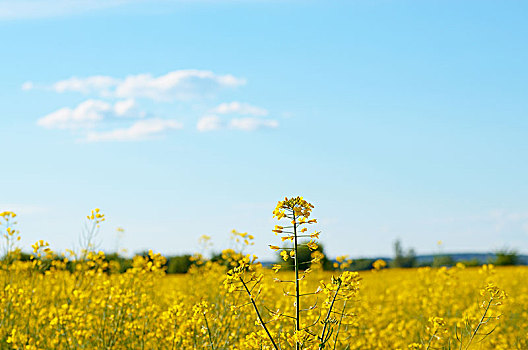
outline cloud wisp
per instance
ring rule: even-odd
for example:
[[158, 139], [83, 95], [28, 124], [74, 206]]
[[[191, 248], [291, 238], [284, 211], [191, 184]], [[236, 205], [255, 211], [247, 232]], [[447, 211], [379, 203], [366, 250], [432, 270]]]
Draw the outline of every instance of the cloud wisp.
[[[277, 128], [279, 125], [278, 121], [269, 119], [261, 118], [266, 116], [269, 114], [266, 109], [252, 105], [248, 103], [234, 101], [221, 103], [211, 110], [213, 114], [204, 116], [197, 122], [197, 130], [201, 132], [212, 131], [222, 129], [232, 129], [246, 131], [253, 131], [261, 129], [270, 129]], [[234, 118], [229, 121], [222, 120], [218, 115], [231, 115], [229, 114], [242, 115], [246, 115], [249, 117], [240, 117]]]
[[278, 121], [269, 119], [265, 119], [253, 117], [237, 118], [232, 118], [229, 122], [222, 120], [218, 115], [207, 115], [198, 120], [196, 127], [198, 131], [203, 132], [214, 131], [222, 129], [231, 129], [245, 131], [253, 131], [261, 129], [276, 129], [279, 125]]
[[176, 120], [172, 119], [151, 118], [149, 119], [139, 120], [132, 124], [130, 127], [117, 129], [109, 131], [93, 131], [88, 133], [84, 141], [89, 142], [114, 141], [136, 141], [149, 139], [163, 135], [164, 132], [170, 130], [178, 130], [183, 128], [183, 124]]
[[90, 129], [94, 128], [103, 121], [106, 117], [130, 117], [135, 116], [140, 117], [144, 116], [144, 112], [137, 111], [135, 101], [130, 99], [126, 100], [118, 101], [113, 105], [107, 102], [100, 100], [89, 99], [81, 103], [74, 108], [65, 107], [44, 116], [37, 121], [37, 125], [47, 129], [70, 129], [74, 130], [83, 129]]
[[72, 129], [93, 128], [106, 117], [104, 116], [112, 111], [112, 106], [106, 102], [98, 100], [88, 100], [79, 104], [77, 107], [73, 108], [65, 107], [46, 115], [38, 120], [37, 124], [42, 127], [49, 129]]
[[[106, 97], [111, 96], [111, 90], [117, 86], [120, 81], [119, 79], [107, 76], [90, 76], [92, 77], [82, 78], [74, 77], [56, 82], [51, 87], [51, 89], [58, 93], [71, 92], [77, 92], [85, 94], [95, 94]], [[35, 85], [31, 82], [26, 82], [25, 84], [28, 88]]]
[[95, 100], [91, 99], [82, 102], [74, 108], [64, 107], [41, 118], [37, 122], [38, 125], [47, 129], [75, 130], [84, 132], [84, 136], [79, 140], [87, 142], [116, 141], [137, 141], [149, 139], [162, 136], [166, 131], [182, 129], [184, 125], [175, 119], [147, 118], [134, 121], [129, 127], [107, 130], [104, 128], [104, 124], [108, 119], [143, 118], [146, 114], [137, 108], [135, 100], [131, 99], [117, 101], [113, 104], [100, 100]]
[[245, 118], [236, 118], [231, 120], [229, 124], [230, 128], [246, 131], [252, 131], [260, 129], [273, 129], [278, 127], [279, 125], [278, 121], [274, 120], [262, 119], [250, 117]]
[[[107, 76], [94, 76], [82, 78], [74, 77], [56, 82], [46, 88], [58, 93], [75, 92], [87, 95], [94, 95], [105, 98], [139, 99], [143, 98], [155, 101], [170, 101], [177, 100], [184, 101], [196, 98], [209, 97], [221, 89], [238, 87], [246, 84], [246, 80], [229, 74], [217, 74], [212, 71], [189, 69], [187, 70], [176, 70], [157, 77], [150, 74], [144, 74], [130, 75], [124, 78], [118, 78]], [[35, 89], [37, 85], [33, 82], [29, 81], [23, 84], [22, 89], [27, 90]]]
[[268, 115], [268, 111], [266, 109], [248, 104], [249, 103], [243, 103], [234, 101], [229, 103], [223, 103], [219, 105], [213, 109], [213, 113], [222, 114], [236, 114], [258, 116], [264, 116]]
[[197, 130], [201, 132], [214, 131], [223, 128], [223, 123], [221, 119], [216, 115], [207, 115], [198, 120], [197, 125]]

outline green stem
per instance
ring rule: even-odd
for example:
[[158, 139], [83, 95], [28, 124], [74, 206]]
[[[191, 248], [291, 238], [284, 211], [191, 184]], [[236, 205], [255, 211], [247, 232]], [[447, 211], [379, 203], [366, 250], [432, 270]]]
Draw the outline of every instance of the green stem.
[[430, 339], [429, 340], [427, 345], [426, 350], [429, 350], [431, 346], [433, 340], [437, 332], [436, 330], [435, 333], [431, 335]]
[[250, 300], [253, 306], [256, 313], [258, 319], [261, 325], [267, 334], [269, 338], [273, 345], [274, 349], [279, 350], [277, 346], [265, 324], [261, 316], [257, 306], [251, 294], [251, 293], [247, 287], [246, 284], [242, 278], [243, 277], [240, 277], [240, 281], [241, 281], [244, 287], [250, 298]]
[[173, 334], [172, 345], [171, 350], [174, 350], [175, 348], [176, 339], [177, 325], [176, 321], [174, 321], [173, 333], [175, 334]]
[[333, 350], [337, 349], [336, 348], [337, 343], [341, 325], [343, 320], [346, 309], [346, 306], [347, 302], [345, 299], [344, 303], [343, 308], [337, 330], [335, 337], [334, 345]]
[[210, 329], [208, 325], [208, 323], [207, 318], [205, 313], [203, 313], [204, 318], [206, 326], [208, 333], [209, 338], [211, 346], [211, 349], [214, 350], [214, 346], [212, 337]]
[[[294, 254], [295, 274], [295, 282], [296, 304], [296, 327], [295, 329], [297, 333], [300, 329], [300, 295], [299, 274], [298, 251], [297, 229], [297, 225], [296, 220], [295, 211], [293, 211], [293, 221], [294, 237], [295, 235], [294, 242], [294, 248], [295, 256]], [[300, 350], [300, 344], [296, 341], [296, 350]]]
[[333, 307], [338, 294], [341, 287], [341, 281], [339, 278], [339, 284], [334, 295], [326, 316], [324, 321], [324, 325], [320, 338], [321, 344], [320, 342], [319, 348], [320, 350], [325, 348], [325, 334], [328, 323], [329, 318], [330, 318]]
[[487, 313], [493, 300], [493, 297], [491, 297], [490, 300], [489, 300], [484, 313], [481, 318], [477, 326], [471, 335], [468, 343], [465, 348], [467, 350], [472, 342], [477, 333], [479, 329], [482, 325], [486, 316]]

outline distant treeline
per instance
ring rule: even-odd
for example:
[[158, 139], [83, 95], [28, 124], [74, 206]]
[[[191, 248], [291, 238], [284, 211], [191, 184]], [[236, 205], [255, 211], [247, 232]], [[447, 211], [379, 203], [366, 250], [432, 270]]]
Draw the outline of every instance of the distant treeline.
[[528, 264], [528, 256], [518, 254], [516, 250], [504, 249], [491, 253], [468, 253], [446, 254], [423, 255], [417, 256], [412, 248], [405, 252], [402, 247], [401, 243], [398, 239], [394, 244], [394, 258], [388, 260], [389, 266], [402, 268], [409, 267], [422, 267], [429, 266], [434, 267], [449, 266], [453, 266], [458, 263], [462, 263], [466, 266], [479, 266], [483, 264], [493, 264], [498, 266], [517, 265], [524, 265]]
[[[354, 271], [369, 270], [373, 268], [373, 263], [378, 260], [384, 260], [389, 268], [436, 267], [449, 267], [461, 263], [468, 267], [477, 266], [484, 264], [493, 264], [497, 266], [516, 265], [528, 265], [528, 256], [520, 255], [517, 251], [504, 249], [493, 253], [467, 253], [424, 255], [416, 255], [413, 249], [404, 250], [400, 241], [395, 241], [394, 246], [394, 257], [363, 258], [347, 260], [346, 270]], [[171, 274], [186, 273], [196, 262], [189, 253], [184, 255], [166, 256], [165, 268], [167, 273]], [[113, 266], [119, 266], [119, 272], [123, 272], [132, 267], [133, 258], [128, 258], [115, 253], [109, 253], [105, 255], [105, 261], [114, 262]], [[304, 268], [309, 268], [314, 253], [305, 246], [300, 246], [297, 257]], [[320, 262], [323, 269], [331, 271], [341, 266], [341, 262], [323, 257]], [[262, 261], [263, 266], [270, 267], [275, 264], [281, 264], [284, 271], [291, 268], [278, 256], [276, 261]], [[210, 260], [219, 264], [227, 264], [220, 252], [212, 256]], [[31, 254], [20, 252], [18, 260], [27, 261], [31, 260]], [[324, 254], [323, 245], [319, 244], [317, 251]], [[143, 252], [136, 255], [148, 257], [148, 252]], [[61, 256], [53, 259], [62, 260]]]

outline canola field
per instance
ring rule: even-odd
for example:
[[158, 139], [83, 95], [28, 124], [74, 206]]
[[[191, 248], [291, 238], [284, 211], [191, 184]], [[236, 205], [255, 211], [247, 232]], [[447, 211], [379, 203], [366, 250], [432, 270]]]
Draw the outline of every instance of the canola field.
[[[293, 262], [294, 270], [288, 271], [277, 264], [271, 269], [263, 268], [255, 257], [244, 253], [251, 246], [253, 237], [246, 233], [233, 232], [238, 248], [224, 250], [222, 262], [212, 262], [198, 255], [194, 256], [195, 264], [186, 275], [167, 275], [164, 270], [165, 259], [158, 253], [135, 257], [132, 267], [121, 273], [115, 262], [109, 262], [104, 253], [87, 250], [56, 255], [44, 241], [35, 242], [30, 260], [20, 261], [16, 242], [19, 234], [12, 222], [14, 213], [2, 213], [6, 249], [0, 272], [0, 349], [464, 349], [528, 349], [528, 267], [495, 267], [491, 265], [466, 269], [462, 264], [449, 268], [386, 269], [382, 261], [376, 262], [374, 270], [358, 273], [345, 270], [349, 261], [340, 258], [336, 271], [323, 271], [320, 264], [321, 257], [315, 249], [310, 267], [298, 268], [296, 257], [296, 236], [301, 236], [303, 224], [308, 222], [310, 204], [298, 198], [279, 202], [274, 215], [288, 218], [288, 207], [294, 215], [291, 226], [276, 226], [274, 231], [292, 243], [290, 248], [278, 248], [285, 262]], [[105, 219], [96, 209], [87, 218], [95, 230]], [[316, 233], [305, 233], [311, 238], [319, 237]]]
[[[146, 259], [136, 259], [134, 268], [123, 274], [110, 274], [103, 272], [105, 265], [94, 256], [92, 269], [72, 274], [58, 266], [45, 273], [34, 273], [29, 265], [14, 264], [11, 270], [2, 272], [3, 292], [0, 301], [0, 341], [3, 349], [250, 349], [271, 348], [249, 305], [232, 310], [232, 306], [248, 303], [242, 294], [230, 294], [222, 286], [226, 269], [213, 263], [184, 275], [168, 276], [156, 268], [156, 255], [152, 264]], [[459, 335], [468, 320], [475, 325], [482, 312], [480, 303], [483, 299], [478, 291], [491, 280], [506, 290], [507, 298], [494, 315], [503, 315], [498, 319], [492, 319], [479, 333], [493, 332], [483, 340], [478, 339], [468, 347], [474, 349], [528, 349], [528, 289], [527, 285], [528, 267], [509, 267], [507, 268], [395, 269], [361, 272], [360, 289], [355, 299], [348, 302], [347, 312], [351, 314], [341, 326], [337, 349], [436, 349], [459, 348], [460, 343], [455, 337], [455, 324]], [[281, 285], [273, 282], [274, 277], [287, 278], [288, 273], [282, 272], [277, 275], [264, 270], [263, 290], [258, 300], [272, 310], [292, 311], [293, 303], [284, 294]], [[280, 318], [267, 324], [272, 334], [282, 332], [282, 349], [293, 348], [287, 339], [293, 336], [291, 321], [286, 318]], [[322, 280], [329, 280], [332, 273], [315, 271], [306, 287], [314, 287]]]

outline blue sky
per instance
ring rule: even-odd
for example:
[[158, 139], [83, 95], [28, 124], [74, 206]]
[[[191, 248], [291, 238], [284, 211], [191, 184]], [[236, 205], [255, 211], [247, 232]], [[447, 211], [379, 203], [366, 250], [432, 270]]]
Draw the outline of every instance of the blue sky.
[[[527, 4], [519, 1], [141, 1], [0, 1], [0, 142], [3, 158], [0, 210], [18, 211], [23, 246], [27, 247], [38, 239], [47, 239], [56, 250], [71, 248], [77, 241], [85, 214], [99, 206], [108, 216], [101, 232], [102, 249], [125, 248], [132, 252], [150, 248], [168, 254], [196, 251], [199, 235], [211, 235], [217, 251], [227, 245], [231, 228], [256, 235], [255, 252], [265, 258], [271, 257], [266, 244], [274, 244], [272, 211], [278, 199], [298, 194], [315, 204], [314, 217], [318, 218], [321, 238], [330, 256], [349, 254], [354, 257], [392, 254], [392, 243], [396, 238], [421, 253], [438, 252], [437, 241], [442, 240], [444, 251], [487, 251], [507, 247], [528, 253], [527, 111]], [[116, 244], [116, 226], [126, 230], [122, 239]]]

